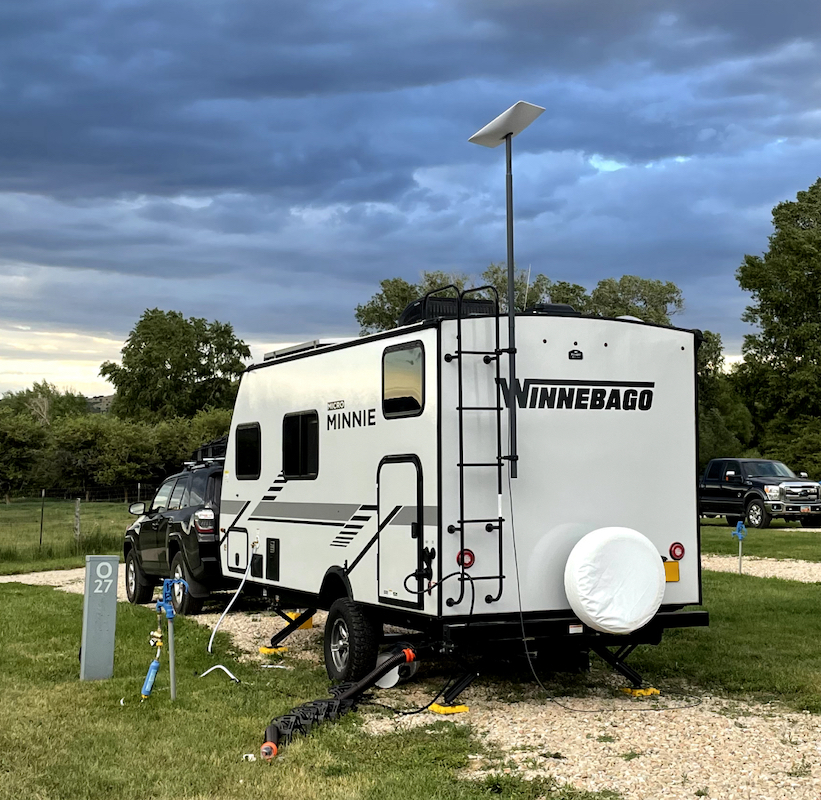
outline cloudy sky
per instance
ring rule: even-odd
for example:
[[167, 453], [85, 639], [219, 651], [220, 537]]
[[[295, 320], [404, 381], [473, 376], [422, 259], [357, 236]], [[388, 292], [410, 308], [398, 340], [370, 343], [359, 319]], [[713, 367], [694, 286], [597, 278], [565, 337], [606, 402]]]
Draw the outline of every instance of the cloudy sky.
[[592, 288], [602, 278], [631, 274], [677, 282], [687, 307], [676, 323], [719, 331], [730, 353], [737, 352], [747, 327], [739, 318], [748, 300], [733, 276], [744, 254], [766, 250], [773, 205], [810, 186], [821, 173], [821, 6], [817, 0], [618, 0], [420, 0], [413, 4], [370, 0], [31, 0], [0, 4], [0, 392], [44, 378], [94, 395], [111, 391], [96, 375], [101, 360], [114, 358], [143, 310], [152, 306], [231, 323], [258, 355], [274, 343], [357, 333], [353, 309], [375, 292], [381, 279], [398, 275], [414, 281], [423, 268], [480, 273], [489, 262], [505, 260], [503, 152], [468, 144], [468, 136], [520, 98], [548, 110], [514, 142], [517, 264]]

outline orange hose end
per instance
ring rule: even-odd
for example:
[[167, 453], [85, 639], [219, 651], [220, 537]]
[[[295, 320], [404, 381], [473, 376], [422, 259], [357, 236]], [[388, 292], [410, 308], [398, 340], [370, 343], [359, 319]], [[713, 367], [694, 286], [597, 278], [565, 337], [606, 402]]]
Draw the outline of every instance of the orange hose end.
[[269, 761], [273, 759], [277, 755], [278, 751], [277, 745], [271, 742], [265, 742], [261, 747], [261, 756], [264, 760]]
[[415, 659], [415, 652], [409, 648], [402, 650], [406, 657], [406, 663], [412, 663]]

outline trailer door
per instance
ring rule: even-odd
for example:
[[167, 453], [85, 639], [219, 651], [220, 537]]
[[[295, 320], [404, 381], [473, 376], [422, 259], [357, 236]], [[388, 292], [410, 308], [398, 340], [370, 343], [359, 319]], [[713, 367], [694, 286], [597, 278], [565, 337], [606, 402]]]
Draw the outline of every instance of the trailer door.
[[423, 604], [422, 591], [424, 587], [422, 578], [414, 575], [420, 569], [422, 546], [421, 528], [422, 514], [422, 474], [420, 461], [416, 455], [388, 456], [380, 464], [377, 477], [379, 527], [377, 570], [378, 598], [380, 603], [420, 609]]

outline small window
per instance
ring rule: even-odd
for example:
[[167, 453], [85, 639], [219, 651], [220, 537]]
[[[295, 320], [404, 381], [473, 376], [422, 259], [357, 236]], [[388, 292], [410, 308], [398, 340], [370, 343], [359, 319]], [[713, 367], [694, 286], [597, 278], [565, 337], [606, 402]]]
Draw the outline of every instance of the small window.
[[172, 492], [168, 506], [168, 510], [178, 510], [186, 505], [186, 492], [188, 482], [187, 478], [183, 477], [178, 480]]
[[161, 487], [153, 499], [150, 511], [155, 512], [167, 509], [169, 500], [176, 478], [174, 478], [165, 482]]
[[235, 461], [235, 472], [238, 480], [255, 480], [260, 477], [261, 469], [261, 431], [258, 422], [237, 426], [235, 433], [236, 440]]
[[391, 347], [386, 349], [383, 355], [383, 413], [386, 418], [394, 418], [420, 415], [424, 407], [424, 350], [421, 342], [414, 342]]
[[315, 410], [285, 415], [283, 419], [283, 476], [288, 479], [315, 479], [318, 474], [319, 429], [318, 420], [318, 414]]
[[723, 463], [719, 461], [715, 461], [711, 463], [707, 476], [707, 480], [720, 480]]
[[205, 497], [205, 503], [215, 507], [219, 506], [222, 481], [222, 472], [216, 472], [208, 478]]

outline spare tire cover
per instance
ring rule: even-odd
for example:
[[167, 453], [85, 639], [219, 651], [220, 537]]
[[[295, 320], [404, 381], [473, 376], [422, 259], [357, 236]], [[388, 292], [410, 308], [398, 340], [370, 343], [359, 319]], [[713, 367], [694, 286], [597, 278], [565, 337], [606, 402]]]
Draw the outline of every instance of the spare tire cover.
[[648, 623], [658, 611], [664, 594], [666, 582], [662, 560], [656, 547], [642, 534], [630, 528], [608, 527], [595, 530], [584, 536], [573, 548], [566, 564], [564, 576], [565, 589], [570, 606], [579, 618], [590, 627], [600, 632], [622, 634], [633, 632]]

